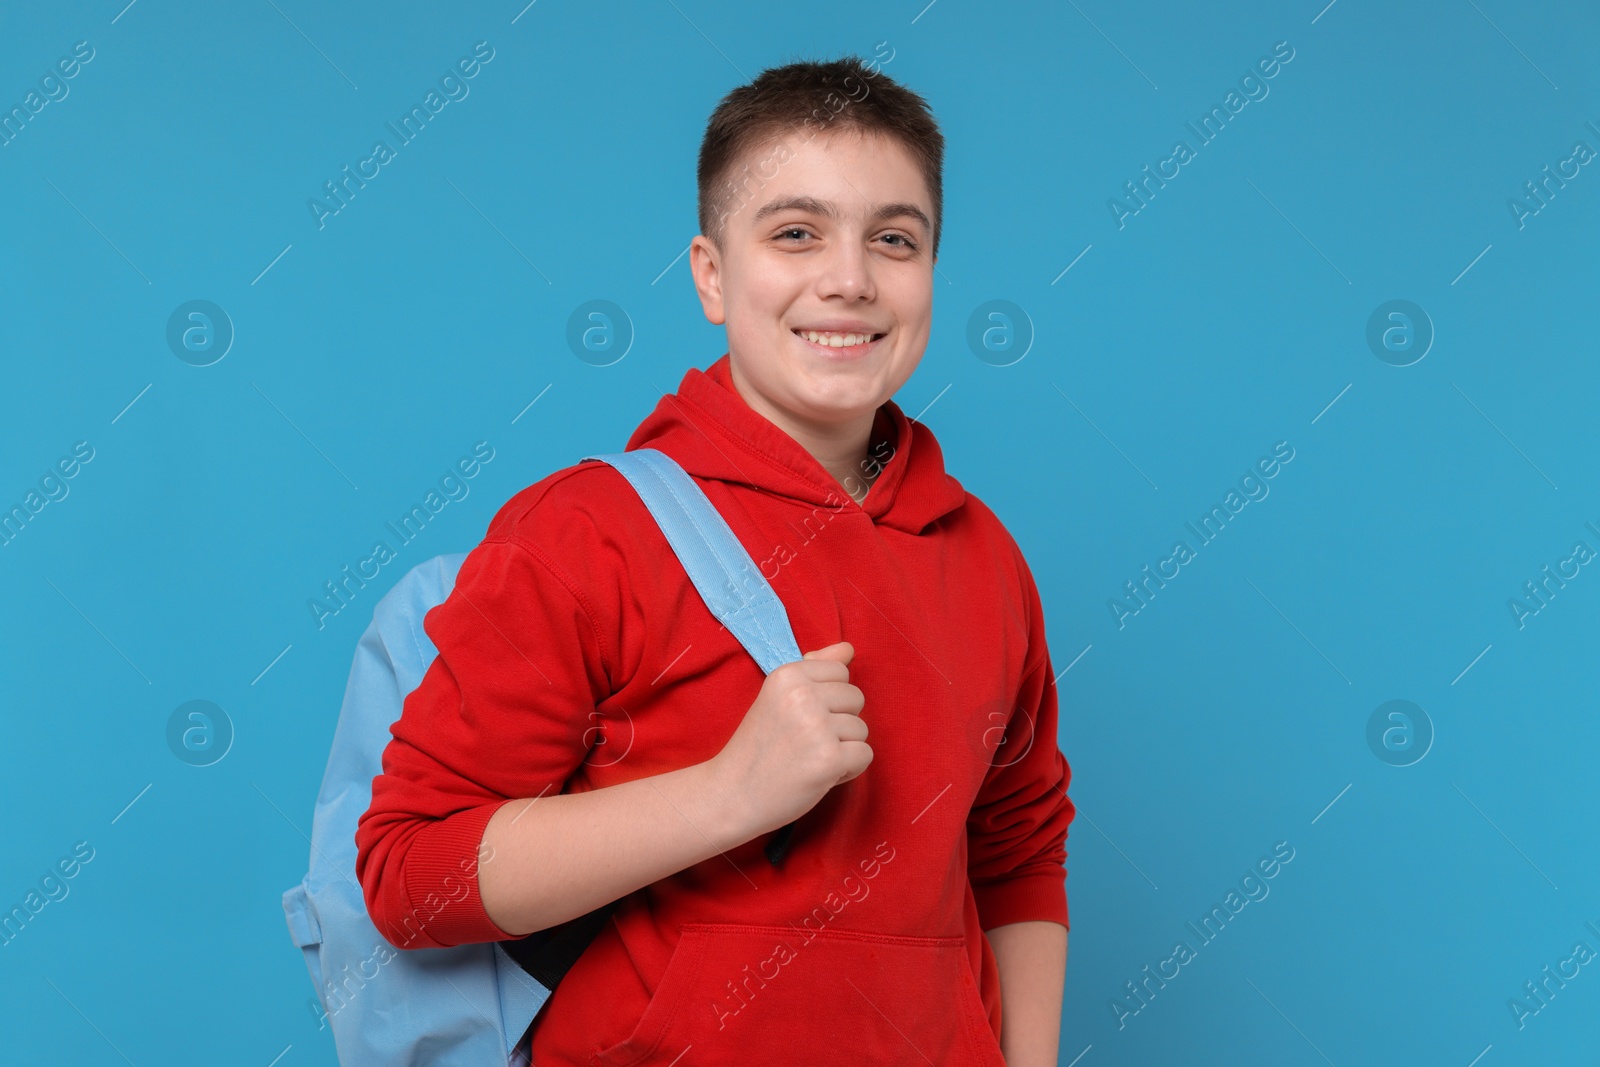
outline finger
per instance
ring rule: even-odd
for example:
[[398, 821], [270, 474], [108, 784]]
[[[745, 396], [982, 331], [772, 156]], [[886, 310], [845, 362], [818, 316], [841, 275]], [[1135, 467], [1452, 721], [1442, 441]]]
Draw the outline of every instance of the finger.
[[857, 777], [865, 771], [872, 761], [873, 755], [872, 750], [866, 742], [852, 741], [842, 741], [840, 747], [844, 750], [846, 768], [835, 784], [842, 784]]
[[868, 738], [868, 724], [857, 715], [841, 715], [834, 717], [833, 722], [837, 737], [840, 742], [865, 742]]
[[847, 682], [849, 677], [849, 668], [837, 660], [823, 659], [796, 661], [777, 668], [802, 682], [811, 684]]
[[827, 681], [820, 684], [821, 695], [825, 705], [831, 712], [859, 716], [864, 709], [865, 697], [862, 689], [846, 681]]

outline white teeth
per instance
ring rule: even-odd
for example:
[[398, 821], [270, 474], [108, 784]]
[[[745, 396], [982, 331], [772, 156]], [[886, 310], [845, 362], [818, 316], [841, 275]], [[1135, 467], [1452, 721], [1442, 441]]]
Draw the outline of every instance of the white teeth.
[[818, 344], [833, 347], [842, 347], [863, 344], [869, 342], [873, 335], [857, 333], [835, 333], [815, 331], [800, 331], [801, 335], [806, 339]]

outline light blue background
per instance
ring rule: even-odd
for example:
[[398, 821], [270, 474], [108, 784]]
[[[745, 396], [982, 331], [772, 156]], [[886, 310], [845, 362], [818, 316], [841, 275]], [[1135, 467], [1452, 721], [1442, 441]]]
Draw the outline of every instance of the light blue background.
[[[1600, 166], [1589, 164], [1520, 229], [1506, 203], [1581, 140], [1600, 150], [1599, 21], [1593, 5], [1475, 0], [1269, 4], [808, 4], [788, 10], [701, 1], [395, 4], [7, 3], [0, 17], [0, 101], [9, 109], [80, 39], [96, 56], [0, 155], [0, 501], [9, 509], [80, 439], [96, 456], [0, 555], [6, 823], [0, 903], [9, 909], [79, 840], [96, 856], [0, 954], [6, 1056], [21, 1064], [335, 1063], [278, 898], [306, 869], [309, 819], [355, 643], [383, 589], [429, 555], [471, 548], [507, 497], [588, 452], [614, 450], [683, 372], [723, 353], [678, 256], [696, 231], [694, 163], [705, 120], [723, 94], [771, 64], [889, 47], [886, 73], [926, 95], [949, 138], [934, 332], [921, 368], [895, 399], [934, 428], [954, 474], [998, 512], [1021, 543], [1042, 588], [1061, 697], [1061, 744], [1073, 769], [1068, 891], [1073, 920], [1060, 1063], [1588, 1065], [1600, 1047], [1600, 964], [1591, 963], [1519, 1030], [1507, 1002], [1582, 941], [1600, 952], [1596, 675], [1600, 567], [1588, 566], [1520, 630], [1506, 602], [1580, 540], [1600, 551], [1595, 302]], [[349, 608], [318, 631], [305, 604], [482, 439], [496, 457]], [[320, 231], [305, 203], [482, 39], [496, 58]], [[1107, 604], [1282, 439], [1296, 455], [1225, 531], [1120, 630]], [[1296, 850], [1270, 888], [1120, 1030], [1109, 1004], [1281, 840]], [[1106, 201], [1155, 162], [1279, 40], [1296, 53], [1255, 101], [1120, 230]], [[167, 316], [191, 298], [222, 305], [238, 333], [226, 359], [198, 369], [166, 348]], [[566, 347], [567, 316], [590, 298], [623, 306], [638, 336], [625, 360], [594, 368]], [[1395, 368], [1366, 347], [1367, 316], [1391, 298], [1420, 304], [1438, 335], [1424, 360]], [[168, 751], [167, 717], [193, 698], [222, 705], [237, 734], [224, 760], [198, 769]], [[1391, 698], [1420, 704], [1437, 734], [1421, 762], [1395, 768], [1367, 747], [1367, 718]], [[992, 367], [966, 346], [968, 317], [992, 298], [1023, 308], [1034, 338], [1020, 363]]]

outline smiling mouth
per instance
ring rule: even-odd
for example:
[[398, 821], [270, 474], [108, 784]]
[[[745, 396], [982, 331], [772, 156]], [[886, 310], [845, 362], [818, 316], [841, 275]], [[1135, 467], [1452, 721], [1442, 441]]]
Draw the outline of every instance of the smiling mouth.
[[790, 331], [815, 351], [826, 355], [853, 356], [864, 354], [886, 335], [885, 333], [843, 333], [802, 330], [796, 329]]

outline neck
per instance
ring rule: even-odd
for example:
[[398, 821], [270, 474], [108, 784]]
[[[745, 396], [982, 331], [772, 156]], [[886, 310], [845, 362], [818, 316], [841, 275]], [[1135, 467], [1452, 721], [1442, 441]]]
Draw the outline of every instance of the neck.
[[735, 360], [730, 365], [730, 375], [737, 391], [749, 406], [785, 432], [806, 450], [834, 479], [858, 505], [882, 469], [876, 464], [868, 462], [870, 439], [876, 411], [842, 423], [819, 423], [799, 418], [771, 404], [743, 379]]

